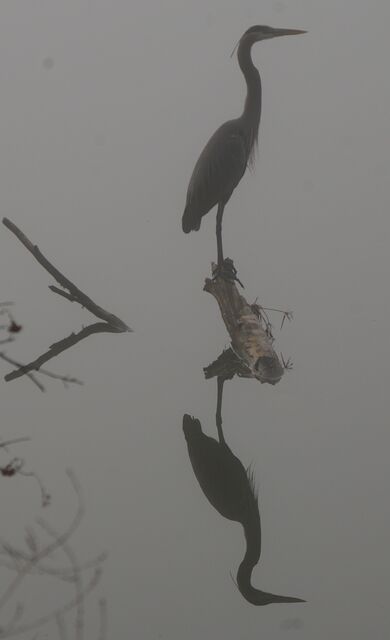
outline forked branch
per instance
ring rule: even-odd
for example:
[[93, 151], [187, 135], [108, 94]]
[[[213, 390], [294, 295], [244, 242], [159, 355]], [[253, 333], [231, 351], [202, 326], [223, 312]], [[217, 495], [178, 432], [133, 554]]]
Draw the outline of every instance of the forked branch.
[[105, 332], [114, 333], [132, 332], [131, 328], [118, 317], [99, 306], [58, 270], [27, 237], [16, 225], [7, 218], [3, 218], [3, 224], [12, 232], [43, 267], [61, 286], [64, 290], [52, 285], [48, 286], [52, 291], [72, 302], [76, 302], [87, 309], [98, 318], [104, 321], [92, 324], [54, 344], [43, 354], [28, 364], [21, 366], [5, 376], [5, 380], [9, 381], [20, 377], [40, 368], [46, 362], [92, 334]]
[[[72, 471], [67, 472], [77, 498], [78, 505], [76, 514], [65, 532], [59, 533], [41, 517], [36, 521], [50, 541], [44, 545], [33, 528], [27, 528], [25, 538], [26, 550], [18, 550], [12, 545], [0, 539], [3, 556], [7, 561], [4, 566], [16, 572], [16, 576], [0, 596], [0, 612], [10, 607], [19, 589], [23, 584], [26, 576], [32, 573], [39, 573], [67, 580], [74, 591], [74, 596], [56, 609], [35, 618], [25, 620], [25, 608], [19, 601], [13, 608], [13, 613], [6, 625], [0, 626], [0, 639], [20, 636], [42, 628], [49, 623], [56, 622], [61, 640], [65, 640], [69, 637], [67, 631], [68, 624], [66, 618], [68, 613], [75, 609], [75, 640], [83, 640], [85, 620], [85, 599], [97, 585], [102, 574], [102, 565], [106, 554], [101, 554], [95, 559], [86, 563], [79, 562], [71, 544], [71, 537], [80, 524], [85, 512], [85, 504], [80, 485]], [[107, 617], [105, 600], [101, 600], [99, 604], [100, 622], [99, 639], [106, 640]], [[62, 550], [66, 558], [68, 567], [52, 567], [53, 554]], [[92, 575], [83, 577], [89, 568]]]

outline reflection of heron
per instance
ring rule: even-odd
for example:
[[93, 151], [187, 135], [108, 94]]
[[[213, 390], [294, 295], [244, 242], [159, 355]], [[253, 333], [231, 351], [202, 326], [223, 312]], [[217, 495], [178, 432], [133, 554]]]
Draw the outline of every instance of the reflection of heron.
[[253, 26], [244, 33], [239, 42], [237, 54], [239, 64], [247, 85], [247, 94], [243, 112], [240, 117], [224, 123], [212, 136], [203, 150], [196, 164], [189, 184], [185, 209], [182, 220], [183, 231], [187, 233], [200, 228], [201, 218], [211, 210], [214, 206], [218, 205], [216, 226], [218, 257], [218, 267], [222, 268], [223, 260], [222, 235], [222, 219], [224, 208], [244, 174], [247, 166], [252, 162], [257, 141], [261, 110], [261, 82], [259, 73], [251, 60], [251, 48], [255, 42], [280, 36], [305, 33], [305, 31], [293, 29], [278, 29], [265, 26]]
[[186, 414], [183, 418], [183, 429], [187, 442], [190, 459], [197, 479], [204, 493], [214, 508], [224, 517], [242, 524], [246, 540], [246, 551], [237, 573], [237, 585], [244, 598], [253, 605], [264, 605], [272, 603], [282, 603], [305, 602], [298, 598], [281, 596], [259, 590], [252, 586], [251, 581], [252, 571], [259, 561], [261, 552], [261, 531], [260, 518], [257, 495], [252, 472], [245, 469], [241, 462], [232, 452], [225, 441], [222, 429], [221, 409], [224, 380], [218, 377], [218, 395], [216, 421], [217, 425], [219, 442], [203, 433], [200, 422]]

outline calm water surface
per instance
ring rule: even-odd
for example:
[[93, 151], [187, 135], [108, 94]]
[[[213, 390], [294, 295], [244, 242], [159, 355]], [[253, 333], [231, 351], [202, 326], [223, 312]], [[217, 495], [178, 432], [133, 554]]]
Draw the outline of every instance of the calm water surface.
[[[108, 597], [109, 637], [184, 639], [212, 638], [273, 639], [383, 638], [387, 629], [389, 512], [388, 331], [389, 318], [388, 105], [390, 97], [388, 29], [390, 10], [387, 2], [270, 2], [180, 2], [55, 4], [3, 2], [0, 11], [2, 99], [0, 172], [2, 209], [85, 293], [134, 327], [133, 335], [95, 335], [51, 363], [50, 370], [79, 377], [86, 385], [65, 390], [60, 382], [45, 380], [46, 394], [24, 379], [1, 384], [1, 438], [29, 436], [32, 441], [14, 446], [11, 454], [25, 457], [27, 467], [37, 471], [52, 495], [51, 505], [42, 511], [37, 483], [25, 477], [1, 478], [1, 537], [22, 547], [25, 526], [42, 514], [61, 532], [70, 521], [76, 502], [64, 470], [71, 466], [84, 488], [87, 512], [72, 542], [81, 561], [108, 550], [102, 582], [86, 604], [85, 638], [96, 638], [98, 597]], [[213, 213], [205, 218], [199, 233], [183, 236], [180, 223], [189, 176], [203, 144], [220, 123], [240, 113], [245, 89], [236, 61], [228, 56], [242, 32], [253, 23], [308, 29], [307, 36], [257, 44], [253, 56], [262, 76], [264, 95], [258, 161], [254, 172], [246, 175], [227, 206], [224, 222], [224, 249], [235, 261], [249, 301], [293, 310], [295, 319], [279, 332], [275, 315], [276, 345], [295, 365], [275, 387], [235, 378], [224, 385], [223, 430], [227, 444], [246, 469], [250, 464], [258, 490], [262, 535], [262, 556], [252, 575], [254, 586], [265, 591], [306, 599], [307, 603], [254, 606], [243, 598], [232, 579], [246, 553], [242, 526], [221, 516], [206, 498], [193, 471], [182, 426], [184, 413], [199, 419], [204, 433], [216, 439], [216, 379], [205, 380], [203, 370], [230, 342], [214, 299], [201, 289], [216, 253]], [[1, 298], [14, 300], [14, 315], [24, 328], [14, 345], [6, 345], [6, 352], [22, 362], [32, 359], [56, 341], [91, 321], [89, 313], [48, 291], [52, 280], [4, 227], [0, 230]], [[72, 593], [65, 584], [32, 575], [18, 598], [26, 604], [26, 619], [59, 606]], [[4, 590], [12, 574], [1, 568], [0, 583]]]

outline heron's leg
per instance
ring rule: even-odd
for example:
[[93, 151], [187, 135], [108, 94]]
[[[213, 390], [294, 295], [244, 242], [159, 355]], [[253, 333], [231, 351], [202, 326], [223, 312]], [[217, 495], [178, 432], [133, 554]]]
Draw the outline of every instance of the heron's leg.
[[222, 413], [221, 415], [222, 406], [223, 388], [225, 380], [223, 377], [218, 376], [217, 381], [217, 398], [216, 419], [216, 423], [218, 434], [220, 444], [226, 444], [225, 441], [222, 428]]
[[222, 233], [222, 219], [225, 205], [223, 203], [219, 203], [218, 206], [216, 221], [216, 234], [217, 238], [218, 266], [220, 269], [222, 266], [224, 261], [223, 256]]
[[242, 283], [237, 277], [237, 271], [234, 266], [233, 261], [229, 258], [224, 259], [223, 255], [222, 232], [222, 220], [225, 204], [219, 202], [217, 211], [216, 222], [217, 250], [218, 254], [217, 265], [213, 271], [213, 279], [220, 277], [230, 282], [236, 281], [243, 287]]

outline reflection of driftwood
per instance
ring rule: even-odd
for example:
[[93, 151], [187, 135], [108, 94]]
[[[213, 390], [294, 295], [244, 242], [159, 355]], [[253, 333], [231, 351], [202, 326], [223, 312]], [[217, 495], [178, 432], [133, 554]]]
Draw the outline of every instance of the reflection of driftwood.
[[9, 230], [13, 232], [22, 243], [32, 254], [36, 259], [55, 279], [66, 291], [52, 285], [49, 287], [52, 291], [73, 302], [78, 302], [81, 306], [86, 308], [97, 317], [105, 321], [92, 324], [84, 328], [76, 334], [73, 333], [68, 337], [52, 345], [49, 350], [33, 361], [6, 375], [4, 380], [9, 381], [19, 377], [33, 370], [37, 370], [46, 362], [90, 335], [103, 332], [116, 333], [120, 333], [132, 331], [121, 319], [105, 310], [99, 306], [90, 298], [79, 289], [45, 258], [37, 246], [32, 244], [30, 240], [22, 233], [18, 227], [7, 218], [3, 218], [3, 223]]
[[[26, 549], [21, 551], [12, 544], [0, 540], [1, 565], [17, 574], [4, 592], [0, 594], [0, 611], [9, 606], [17, 591], [25, 581], [26, 576], [36, 573], [44, 574], [67, 581], [74, 588], [74, 595], [66, 603], [54, 610], [28, 621], [24, 619], [24, 606], [18, 602], [8, 623], [0, 627], [0, 639], [14, 637], [45, 627], [49, 623], [56, 622], [60, 638], [73, 638], [80, 640], [84, 637], [85, 615], [84, 607], [85, 599], [97, 585], [102, 575], [102, 564], [105, 559], [104, 553], [84, 564], [79, 563], [70, 543], [71, 537], [80, 524], [85, 512], [85, 507], [80, 485], [73, 473], [69, 471], [68, 475], [78, 499], [78, 510], [66, 532], [58, 533], [42, 518], [37, 519], [38, 524], [51, 540], [45, 544], [30, 527], [25, 536]], [[100, 600], [99, 605], [100, 629], [99, 639], [105, 639], [107, 625], [105, 600]], [[67, 614], [74, 609], [76, 613], [75, 635], [69, 636]], [[67, 560], [67, 566], [57, 566], [53, 554], [61, 550]], [[84, 583], [84, 573], [92, 569], [92, 574]]]
[[240, 377], [250, 378], [254, 377], [251, 371], [235, 353], [230, 346], [228, 349], [224, 350], [216, 360], [206, 367], [204, 369], [205, 378], [209, 379], [214, 377], [218, 377], [227, 380], [232, 379], [236, 375]]
[[204, 290], [213, 295], [218, 302], [223, 319], [230, 336], [232, 349], [239, 359], [248, 370], [246, 377], [254, 377], [263, 383], [277, 384], [285, 371], [272, 345], [272, 339], [264, 328], [261, 318], [239, 292], [234, 282], [218, 277], [214, 279], [206, 279]]

